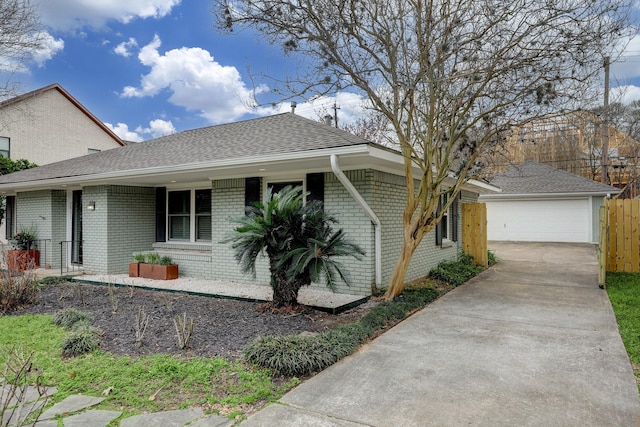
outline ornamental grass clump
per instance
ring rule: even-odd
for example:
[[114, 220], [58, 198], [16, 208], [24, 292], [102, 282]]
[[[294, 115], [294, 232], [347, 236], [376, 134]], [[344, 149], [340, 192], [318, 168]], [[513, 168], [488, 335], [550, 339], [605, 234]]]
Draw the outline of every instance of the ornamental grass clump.
[[61, 346], [63, 357], [75, 357], [96, 350], [99, 346], [99, 330], [91, 325], [90, 318], [88, 314], [73, 308], [66, 308], [57, 311], [54, 316], [53, 320], [54, 324], [58, 325], [70, 330], [70, 334], [65, 338]]
[[74, 327], [71, 333], [62, 343], [62, 355], [65, 357], [74, 357], [94, 351], [99, 348], [98, 330], [87, 323], [79, 322], [80, 324], [76, 327]]
[[302, 376], [311, 374], [322, 370], [351, 354], [362, 344], [382, 329], [396, 321], [403, 319], [417, 309], [421, 308], [438, 297], [438, 291], [431, 288], [412, 288], [406, 290], [404, 294], [389, 302], [384, 302], [375, 307], [358, 322], [338, 327], [314, 336], [306, 336], [296, 335], [292, 336], [262, 337], [251, 343], [244, 351], [244, 357], [248, 361], [259, 366], [272, 369], [276, 374], [291, 376]]
[[57, 311], [54, 315], [53, 321], [55, 325], [61, 326], [67, 329], [71, 329], [76, 322], [89, 322], [89, 315], [86, 313], [76, 309], [72, 308], [65, 308]]

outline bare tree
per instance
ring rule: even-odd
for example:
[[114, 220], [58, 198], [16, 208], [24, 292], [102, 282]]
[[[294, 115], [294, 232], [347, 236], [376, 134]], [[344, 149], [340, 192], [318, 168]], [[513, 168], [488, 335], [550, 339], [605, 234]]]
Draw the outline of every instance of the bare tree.
[[0, 100], [17, 95], [18, 91], [17, 83], [13, 79], [15, 73], [24, 67], [24, 62], [35, 52], [41, 48], [43, 34], [38, 14], [30, 0], [0, 0]]
[[[403, 244], [386, 295], [388, 300], [402, 292], [406, 271], [413, 254], [425, 235], [436, 226], [474, 170], [477, 157], [485, 148], [494, 144], [513, 126], [554, 111], [584, 104], [584, 99], [612, 46], [635, 30], [628, 25], [633, 0], [251, 0], [218, 0], [215, 12], [222, 28], [232, 32], [238, 26], [256, 30], [271, 43], [281, 45], [286, 53], [299, 54], [303, 60], [300, 75], [287, 80], [285, 89], [293, 96], [312, 90], [322, 93], [332, 93], [349, 87], [367, 96], [370, 106], [387, 119], [403, 157], [406, 182], [406, 202], [403, 215]], [[449, 195], [440, 210], [437, 205], [443, 195]], [[454, 185], [445, 187], [444, 181], [452, 178]]]
[[355, 122], [344, 125], [342, 129], [369, 141], [382, 145], [393, 145], [391, 141], [393, 140], [393, 131], [390, 129], [387, 117], [375, 111], [370, 111], [367, 115], [359, 117]]

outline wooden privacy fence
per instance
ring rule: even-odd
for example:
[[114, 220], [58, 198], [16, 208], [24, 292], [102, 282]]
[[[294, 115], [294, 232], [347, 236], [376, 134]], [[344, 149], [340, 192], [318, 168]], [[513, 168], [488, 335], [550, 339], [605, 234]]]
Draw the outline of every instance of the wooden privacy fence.
[[605, 271], [622, 272], [640, 272], [640, 200], [634, 199], [609, 200], [605, 199], [604, 204], [600, 207], [599, 228], [599, 283], [602, 287], [605, 282]]
[[487, 226], [486, 205], [483, 203], [466, 203], [462, 205], [462, 249], [464, 253], [473, 256], [477, 265], [488, 266]]

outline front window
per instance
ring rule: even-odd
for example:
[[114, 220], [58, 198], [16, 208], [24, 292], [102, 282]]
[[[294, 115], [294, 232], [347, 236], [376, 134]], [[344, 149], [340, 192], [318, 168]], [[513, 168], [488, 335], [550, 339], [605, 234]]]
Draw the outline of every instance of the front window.
[[[441, 221], [442, 233], [442, 238], [445, 239], [449, 239], [449, 229], [448, 225], [449, 221], [448, 209], [444, 211]], [[444, 194], [442, 195], [441, 196], [441, 206], [445, 207], [448, 200], [448, 194]]]
[[195, 241], [211, 241], [212, 232], [211, 227], [211, 189], [204, 190], [190, 190], [168, 191], [168, 231], [170, 240]]
[[10, 158], [10, 139], [7, 137], [0, 137], [0, 154], [4, 156], [5, 157]]
[[298, 186], [302, 187], [303, 185], [303, 181], [287, 181], [283, 182], [268, 182], [267, 185], [272, 191], [272, 195], [279, 192], [283, 189], [288, 186], [292, 186], [293, 187]]

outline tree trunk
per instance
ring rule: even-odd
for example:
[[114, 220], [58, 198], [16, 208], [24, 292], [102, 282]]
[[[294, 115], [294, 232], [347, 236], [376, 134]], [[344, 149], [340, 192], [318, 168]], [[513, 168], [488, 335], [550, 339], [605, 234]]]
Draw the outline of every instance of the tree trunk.
[[272, 277], [271, 281], [273, 292], [272, 303], [274, 308], [278, 308], [294, 306], [298, 304], [297, 298], [300, 287], [299, 281], [295, 280], [287, 280], [285, 272], [281, 270], [281, 272], [272, 273]]
[[392, 301], [397, 295], [401, 294], [404, 286], [405, 276], [413, 254], [417, 246], [417, 245], [412, 239], [408, 241], [405, 237], [401, 251], [398, 258], [387, 290], [384, 297], [386, 301]]

